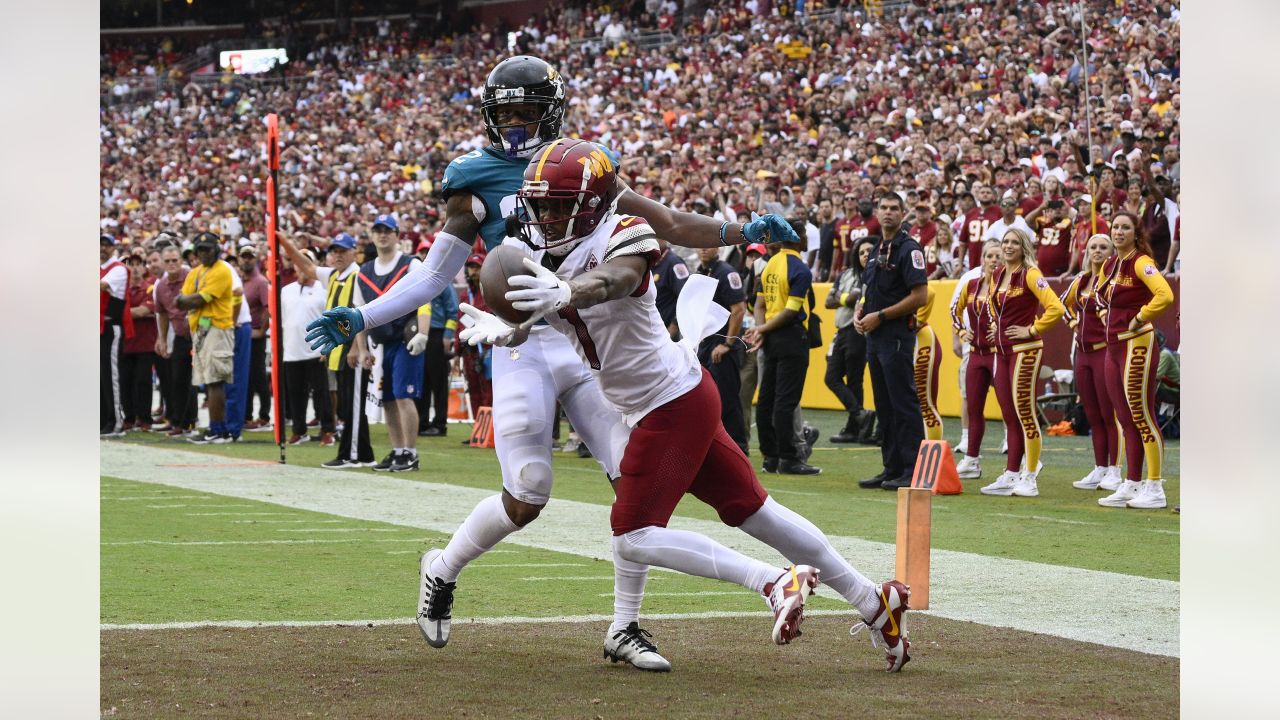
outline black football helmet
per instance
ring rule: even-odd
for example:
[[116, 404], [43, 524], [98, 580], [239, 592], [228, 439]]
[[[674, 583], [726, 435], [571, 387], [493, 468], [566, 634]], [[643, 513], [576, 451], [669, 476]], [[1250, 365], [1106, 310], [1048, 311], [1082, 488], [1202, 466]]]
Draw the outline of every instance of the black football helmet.
[[[541, 146], [559, 137], [564, 117], [566, 90], [565, 81], [550, 64], [536, 57], [522, 55], [509, 58], [499, 63], [488, 76], [483, 93], [481, 109], [490, 143], [510, 157], [529, 157]], [[536, 119], [525, 122], [499, 123], [494, 113], [504, 105], [528, 104], [540, 106], [541, 113]], [[530, 135], [526, 126], [537, 123], [536, 132]]]

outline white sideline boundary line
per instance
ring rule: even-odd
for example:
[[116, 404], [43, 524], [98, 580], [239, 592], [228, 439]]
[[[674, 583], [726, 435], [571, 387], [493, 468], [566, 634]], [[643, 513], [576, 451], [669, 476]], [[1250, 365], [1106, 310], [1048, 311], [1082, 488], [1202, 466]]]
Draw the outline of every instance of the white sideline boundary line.
[[[282, 621], [222, 620], [160, 623], [118, 624], [105, 623], [100, 625], [100, 631], [138, 631], [218, 628], [239, 629], [273, 628], [344, 627], [369, 627], [411, 625], [416, 624], [414, 618], [302, 621], [286, 620]], [[452, 618], [452, 625], [505, 625], [607, 623], [613, 621], [613, 616], [604, 614], [542, 617], [514, 616], [483, 618]], [[708, 611], [696, 613], [643, 614], [644, 621], [661, 620], [684, 620], [738, 618], [765, 618], [770, 615], [768, 611]], [[814, 609], [805, 611], [805, 616], [849, 616], [852, 622], [856, 613], [852, 609], [846, 610]], [[747, 591], [738, 591], [729, 594], [739, 594]]]
[[[1010, 628], [1166, 656], [1179, 657], [1179, 582], [934, 548], [931, 557], [931, 614], [951, 619]], [[105, 442], [100, 445], [101, 475], [267, 503], [287, 508], [452, 534], [479, 501], [493, 495], [497, 488], [484, 489], [451, 484], [254, 462], [228, 463], [225, 458], [187, 451]], [[506, 543], [606, 561], [612, 558], [608, 505], [552, 498], [539, 521], [510, 536]], [[869, 578], [888, 578], [894, 573], [894, 545], [856, 537], [829, 535], [833, 547]], [[676, 515], [670, 526], [695, 531], [762, 561], [786, 565], [779, 553], [741, 532], [715, 521]], [[448, 480], [448, 468], [441, 469], [437, 477]]]

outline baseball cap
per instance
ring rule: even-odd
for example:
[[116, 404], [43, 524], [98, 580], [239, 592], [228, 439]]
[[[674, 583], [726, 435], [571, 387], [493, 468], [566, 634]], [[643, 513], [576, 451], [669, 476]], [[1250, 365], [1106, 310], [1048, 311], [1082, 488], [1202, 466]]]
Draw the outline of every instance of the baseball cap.
[[1082, 194], [1075, 200], [1078, 202], [1083, 202], [1087, 204], [1092, 205], [1093, 199], [1091, 195], [1087, 194]]
[[382, 214], [377, 216], [373, 224], [374, 228], [380, 225], [398, 233], [398, 223], [395, 217], [389, 214]]
[[432, 239], [424, 238], [417, 244], [415, 252], [420, 252], [429, 249], [433, 243]]
[[251, 244], [242, 244], [238, 251], [238, 256], [250, 256], [256, 258], [258, 253], [256, 248]]
[[1132, 99], [1129, 93], [1122, 93], [1118, 98], [1120, 102], [1129, 103]]
[[767, 249], [764, 244], [758, 243], [752, 243], [747, 246], [745, 252], [749, 254], [753, 252], [760, 254], [762, 256], [767, 254]]
[[473, 264], [478, 265], [483, 265], [485, 258], [485, 256], [479, 253], [470, 255], [464, 264], [469, 265]]
[[1120, 123], [1120, 129], [1121, 133], [1133, 133], [1135, 128], [1135, 127], [1132, 121], [1125, 120]]
[[341, 233], [334, 237], [330, 245], [331, 248], [350, 250], [356, 249], [356, 240], [349, 233]]
[[207, 247], [212, 247], [217, 248], [220, 244], [220, 239], [218, 235], [210, 232], [204, 232], [197, 236], [194, 241], [194, 248]]
[[109, 245], [114, 246], [118, 244], [118, 242], [114, 236], [110, 234], [100, 234], [100, 244], [105, 243]]

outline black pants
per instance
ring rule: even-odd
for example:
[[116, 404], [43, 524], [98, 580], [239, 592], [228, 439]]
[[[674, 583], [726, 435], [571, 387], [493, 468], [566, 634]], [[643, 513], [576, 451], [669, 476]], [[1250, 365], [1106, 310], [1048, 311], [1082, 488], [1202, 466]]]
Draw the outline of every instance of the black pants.
[[[343, 425], [338, 451], [338, 458], [367, 463], [376, 461], [371, 445], [365, 408], [365, 400], [369, 379], [369, 371], [362, 368], [358, 370], [348, 367], [344, 361], [336, 374], [338, 406], [337, 413]], [[359, 372], [360, 385], [358, 390], [355, 386], [357, 372]], [[352, 446], [353, 439], [355, 443], [355, 452], [353, 457]]]
[[302, 436], [307, 434], [307, 402], [309, 398], [313, 401], [317, 417], [320, 421], [322, 432], [333, 433], [335, 429], [328, 385], [327, 367], [323, 357], [309, 360], [285, 362], [281, 363], [285, 384], [284, 394], [289, 406], [289, 413], [292, 424], [292, 431], [294, 435]]
[[727, 433], [742, 450], [747, 453], [746, 427], [740, 398], [741, 386], [740, 372], [744, 354], [741, 344], [736, 344], [735, 348], [723, 356], [720, 362], [716, 363], [711, 362], [711, 351], [723, 342], [716, 336], [704, 341], [699, 347], [698, 356], [699, 362], [707, 369], [719, 391], [721, 407], [721, 421]]
[[108, 323], [100, 335], [100, 431], [104, 433], [120, 431], [125, 420], [122, 402], [120, 358], [123, 333], [121, 326]]
[[914, 338], [890, 339], [879, 338], [870, 340], [867, 350], [878, 423], [883, 432], [882, 459], [885, 471], [892, 479], [913, 472], [920, 444], [923, 440], [923, 421], [914, 385]]
[[[449, 392], [449, 361], [445, 356], [443, 338], [445, 331], [441, 328], [431, 328], [428, 333], [428, 343], [424, 352], [424, 368], [423, 391], [416, 401], [419, 415], [419, 432], [431, 427], [435, 427], [442, 431], [447, 431]], [[434, 416], [428, 422], [428, 410], [434, 408]]]
[[850, 325], [837, 331], [831, 353], [828, 357], [824, 382], [850, 414], [862, 410], [864, 406], [864, 374], [867, 362], [866, 339]]
[[122, 353], [120, 365], [120, 381], [125, 422], [137, 425], [151, 423], [152, 398], [152, 369], [155, 364], [156, 356], [154, 352]]
[[797, 324], [770, 333], [765, 336], [764, 353], [760, 370], [759, 397], [756, 422], [761, 452], [766, 457], [797, 461], [804, 459], [797, 446], [794, 430], [795, 414], [799, 406], [809, 362], [808, 336], [804, 327]]
[[169, 362], [169, 382], [170, 396], [166, 398], [166, 409], [169, 422], [176, 427], [187, 428], [196, 426], [198, 409], [196, 392], [192, 382], [192, 342], [190, 336], [175, 336], [171, 348]]
[[245, 409], [245, 422], [252, 420], [254, 399], [258, 399], [258, 419], [264, 422], [270, 420], [272, 401], [271, 389], [266, 366], [266, 353], [268, 338], [252, 338], [250, 353], [249, 386]]

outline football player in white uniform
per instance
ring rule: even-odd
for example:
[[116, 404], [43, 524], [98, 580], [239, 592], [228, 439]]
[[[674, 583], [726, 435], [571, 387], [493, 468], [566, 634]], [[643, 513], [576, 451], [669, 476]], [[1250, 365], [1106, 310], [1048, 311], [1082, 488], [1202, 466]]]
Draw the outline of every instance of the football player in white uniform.
[[[604, 395], [622, 415], [632, 430], [622, 455], [611, 516], [615, 556], [630, 562], [666, 567], [694, 575], [732, 581], [763, 595], [774, 612], [773, 641], [784, 645], [799, 635], [804, 603], [819, 577], [856, 607], [876, 646], [885, 645], [889, 671], [898, 671], [909, 658], [904, 618], [910, 589], [895, 579], [876, 586], [836, 553], [823, 533], [807, 520], [774, 501], [759, 483], [749, 461], [721, 425], [718, 391], [694, 354], [699, 332], [686, 326], [681, 329], [689, 338], [680, 344], [671, 340], [657, 313], [650, 269], [659, 252], [655, 234], [642, 218], [614, 214], [615, 187], [613, 166], [593, 143], [560, 139], [540, 151], [529, 163], [520, 193], [522, 237], [532, 250], [525, 264], [532, 274], [509, 276], [507, 298], [516, 310], [529, 311], [569, 338], [580, 357], [599, 380]], [[699, 534], [666, 527], [674, 509], [686, 492], [714, 507], [722, 520], [776, 549], [796, 565], [782, 569], [748, 557]], [[496, 342], [514, 348], [526, 340], [527, 332], [469, 306], [463, 310], [476, 321], [459, 335], [469, 343]], [[715, 315], [707, 294], [702, 307], [691, 305], [677, 312], [683, 326], [691, 320], [717, 329], [725, 318]], [[691, 298], [688, 285], [681, 302]]]
[[[503, 492], [481, 501], [443, 549], [430, 549], [421, 559], [417, 622], [421, 633], [434, 648], [448, 643], [456, 581], [465, 566], [538, 517], [552, 488], [551, 433], [557, 399], [611, 480], [618, 476], [616, 453], [627, 435], [616, 411], [605, 401], [596, 382], [561, 335], [543, 325], [534, 329], [519, 353], [495, 352], [493, 373], [495, 443], [503, 474]], [[447, 204], [445, 224], [423, 263], [385, 294], [362, 308], [334, 308], [308, 326], [307, 341], [323, 353], [351, 341], [359, 331], [380, 325], [433, 300], [462, 269], [478, 233], [492, 250], [506, 235], [504, 218], [513, 208], [523, 171], [535, 153], [559, 136], [566, 106], [566, 82], [551, 65], [538, 58], [518, 55], [499, 62], [486, 80], [481, 107], [491, 145], [456, 158], [447, 168], [441, 185]], [[647, 218], [674, 242], [692, 247], [757, 242], [766, 234], [794, 233], [784, 220], [771, 214], [742, 225], [673, 210], [631, 191], [614, 174], [623, 207]], [[637, 622], [648, 567], [615, 558], [615, 617], [605, 637], [604, 656], [647, 670], [664, 671], [671, 669]]]

